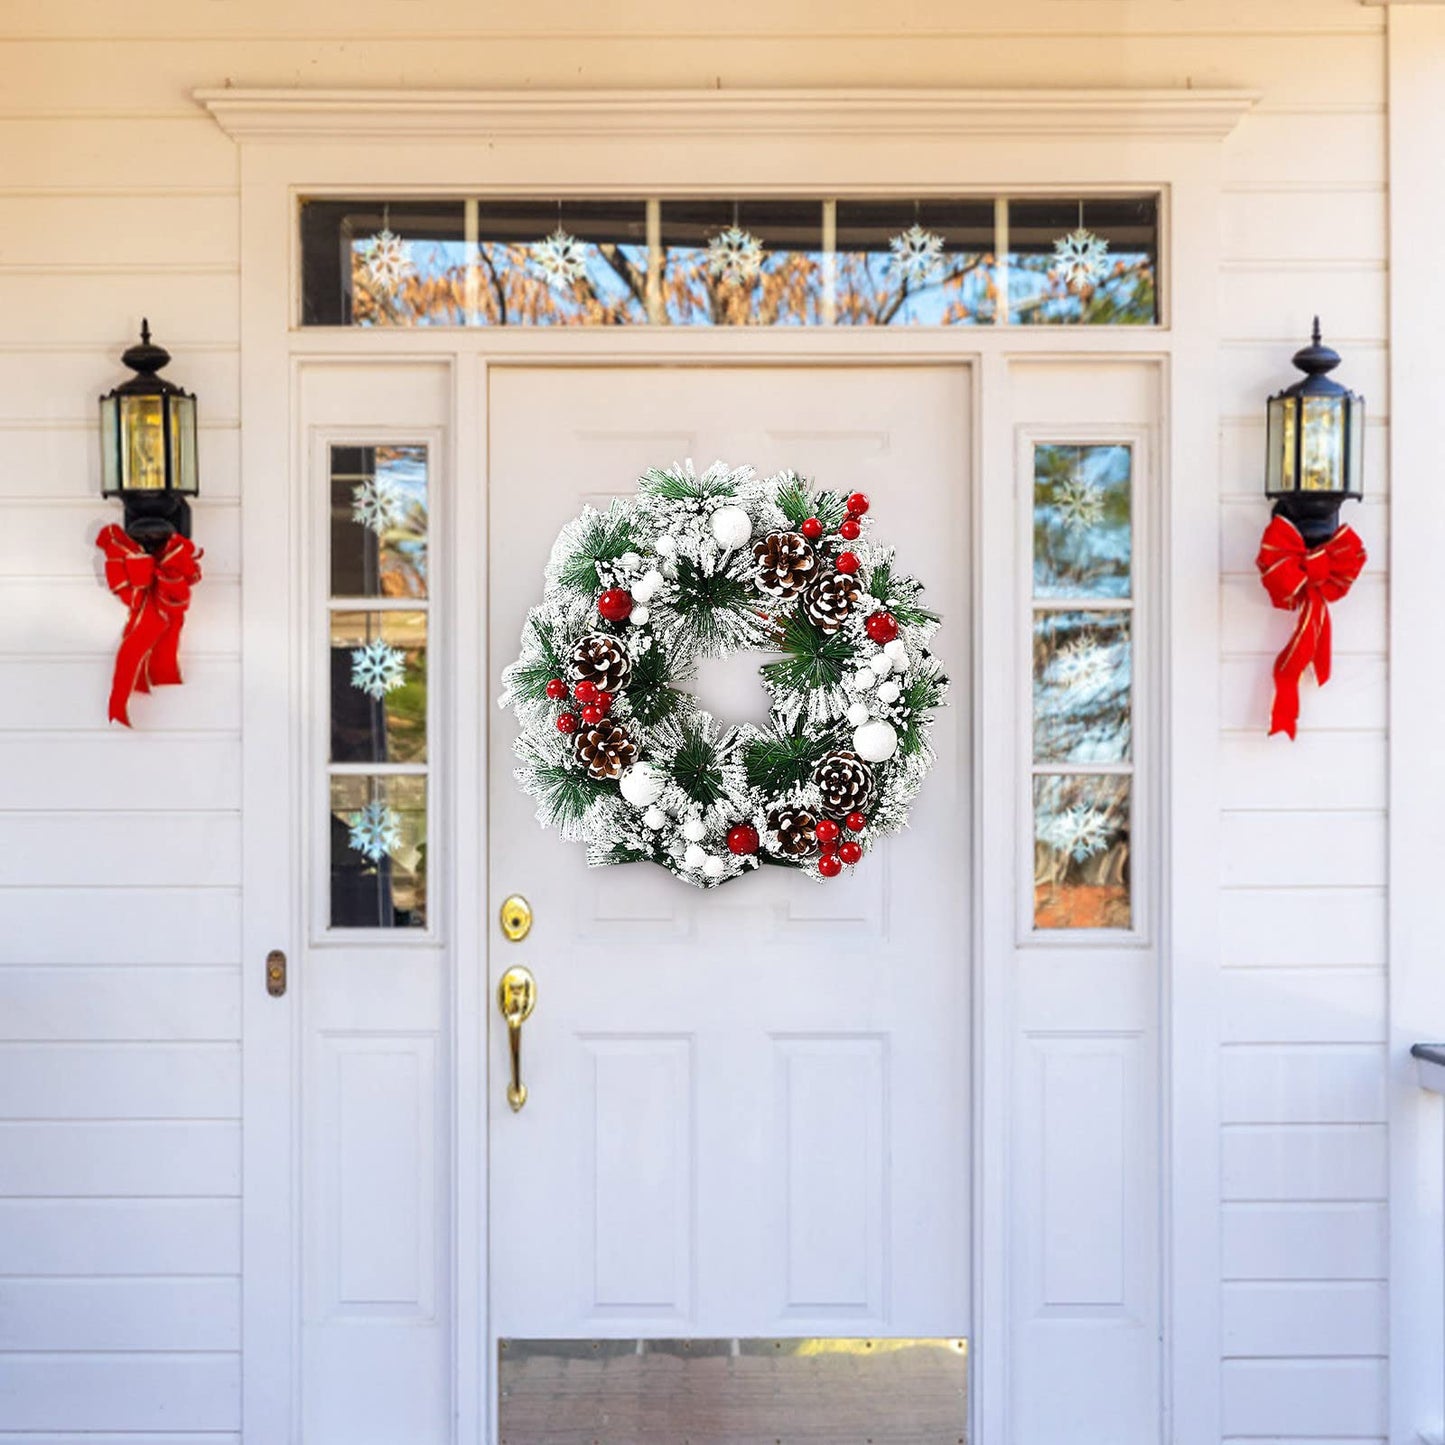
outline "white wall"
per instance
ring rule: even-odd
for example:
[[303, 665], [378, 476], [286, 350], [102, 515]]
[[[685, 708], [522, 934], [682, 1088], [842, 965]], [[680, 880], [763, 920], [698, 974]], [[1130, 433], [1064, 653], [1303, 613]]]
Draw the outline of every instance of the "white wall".
[[[10, 463], [0, 471], [0, 697], [0, 1343], [0, 1436], [37, 1445], [76, 1441], [222, 1445], [239, 1427], [239, 690], [237, 159], [231, 144], [188, 97], [195, 86], [1228, 85], [1258, 89], [1264, 100], [1228, 143], [1220, 524], [1225, 860], [1222, 971], [1224, 1435], [1294, 1441], [1385, 1436], [1385, 660], [1386, 446], [1385, 12], [1342, 0], [1017, 0], [1007, 7], [925, 0], [881, 14], [871, 0], [740, 0], [731, 7], [619, 0], [604, 11], [394, 0], [208, 0], [11, 0], [0, 17], [0, 431]], [[104, 726], [104, 694], [122, 609], [97, 584], [91, 538], [113, 511], [98, 500], [94, 397], [109, 385], [144, 312], [202, 402], [204, 499], [196, 509], [207, 574], [187, 625], [188, 685], [136, 703], [134, 734]], [[1264, 395], [1282, 382], [1315, 309], [1371, 405], [1367, 502], [1350, 516], [1373, 553], [1369, 573], [1337, 615], [1338, 676], [1322, 694], [1306, 689], [1300, 741], [1265, 740], [1269, 660], [1289, 629], [1255, 581]], [[260, 988], [262, 960], [246, 959], [245, 987]]]

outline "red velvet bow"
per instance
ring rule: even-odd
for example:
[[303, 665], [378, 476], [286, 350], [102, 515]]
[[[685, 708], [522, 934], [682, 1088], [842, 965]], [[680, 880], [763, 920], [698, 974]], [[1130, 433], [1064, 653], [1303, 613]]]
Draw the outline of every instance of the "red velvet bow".
[[105, 556], [105, 577], [110, 590], [130, 609], [116, 659], [109, 702], [109, 719], [130, 726], [128, 704], [132, 691], [147, 692], [154, 686], [182, 682], [178, 659], [180, 637], [193, 586], [201, 580], [200, 557], [204, 554], [188, 539], [174, 533], [155, 557], [135, 542], [117, 524], [102, 528], [96, 543]]
[[1305, 669], [1312, 664], [1318, 684], [1323, 685], [1330, 677], [1332, 630], [1328, 604], [1344, 597], [1368, 560], [1359, 536], [1349, 526], [1341, 526], [1326, 543], [1309, 550], [1297, 528], [1288, 519], [1274, 515], [1265, 531], [1256, 563], [1274, 607], [1300, 612], [1293, 635], [1274, 663], [1275, 692], [1269, 734], [1282, 731], [1295, 738], [1299, 707], [1299, 684]]

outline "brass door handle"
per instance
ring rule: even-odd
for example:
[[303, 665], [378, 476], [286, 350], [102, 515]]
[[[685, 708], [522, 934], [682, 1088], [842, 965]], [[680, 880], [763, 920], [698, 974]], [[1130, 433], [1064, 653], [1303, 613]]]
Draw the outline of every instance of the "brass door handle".
[[511, 1077], [507, 1090], [507, 1101], [514, 1112], [520, 1111], [528, 1098], [528, 1090], [521, 1080], [521, 1026], [532, 1014], [536, 1001], [536, 984], [533, 976], [527, 968], [514, 965], [501, 976], [497, 991], [498, 1008], [507, 1023], [509, 1038]]

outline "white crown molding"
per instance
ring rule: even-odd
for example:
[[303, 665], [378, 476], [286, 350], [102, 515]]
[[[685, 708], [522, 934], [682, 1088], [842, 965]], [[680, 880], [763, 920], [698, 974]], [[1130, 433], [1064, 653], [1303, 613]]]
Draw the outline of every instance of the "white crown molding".
[[1069, 138], [1078, 136], [1213, 141], [1224, 139], [1259, 98], [1256, 92], [1228, 89], [966, 90], [508, 91], [241, 89], [196, 90], [195, 98], [231, 137], [243, 141], [539, 139], [621, 137], [684, 141], [702, 134], [755, 138], [800, 136]]

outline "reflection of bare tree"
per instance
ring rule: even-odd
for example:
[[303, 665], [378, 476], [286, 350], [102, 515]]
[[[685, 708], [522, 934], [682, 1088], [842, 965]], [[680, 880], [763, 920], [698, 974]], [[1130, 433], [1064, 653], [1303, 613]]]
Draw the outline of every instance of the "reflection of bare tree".
[[[391, 290], [375, 285], [358, 253], [352, 260], [353, 321], [362, 325], [442, 324], [535, 325], [697, 324], [736, 325], [821, 324], [829, 320], [825, 260], [818, 253], [786, 252], [770, 254], [756, 276], [741, 284], [713, 276], [703, 249], [664, 249], [654, 277], [644, 248], [604, 242], [590, 248], [597, 269], [560, 288], [535, 271], [527, 245], [486, 241], [477, 247], [475, 267], [459, 264], [420, 267]], [[953, 255], [941, 275], [922, 284], [901, 279], [882, 257], [847, 252], [834, 258], [833, 315], [842, 324], [888, 325], [899, 319], [910, 303], [930, 295], [943, 299], [937, 319], [949, 325], [991, 315], [996, 299], [993, 256]]]
[[1156, 320], [1156, 295], [1154, 265], [1147, 255], [1116, 258], [1108, 274], [1097, 282], [1070, 286], [1054, 268], [1052, 256], [1018, 256], [1011, 260], [1011, 271], [1043, 285], [1036, 293], [1010, 297], [1010, 315], [1023, 324], [1068, 321], [1090, 324], [1146, 324]]

